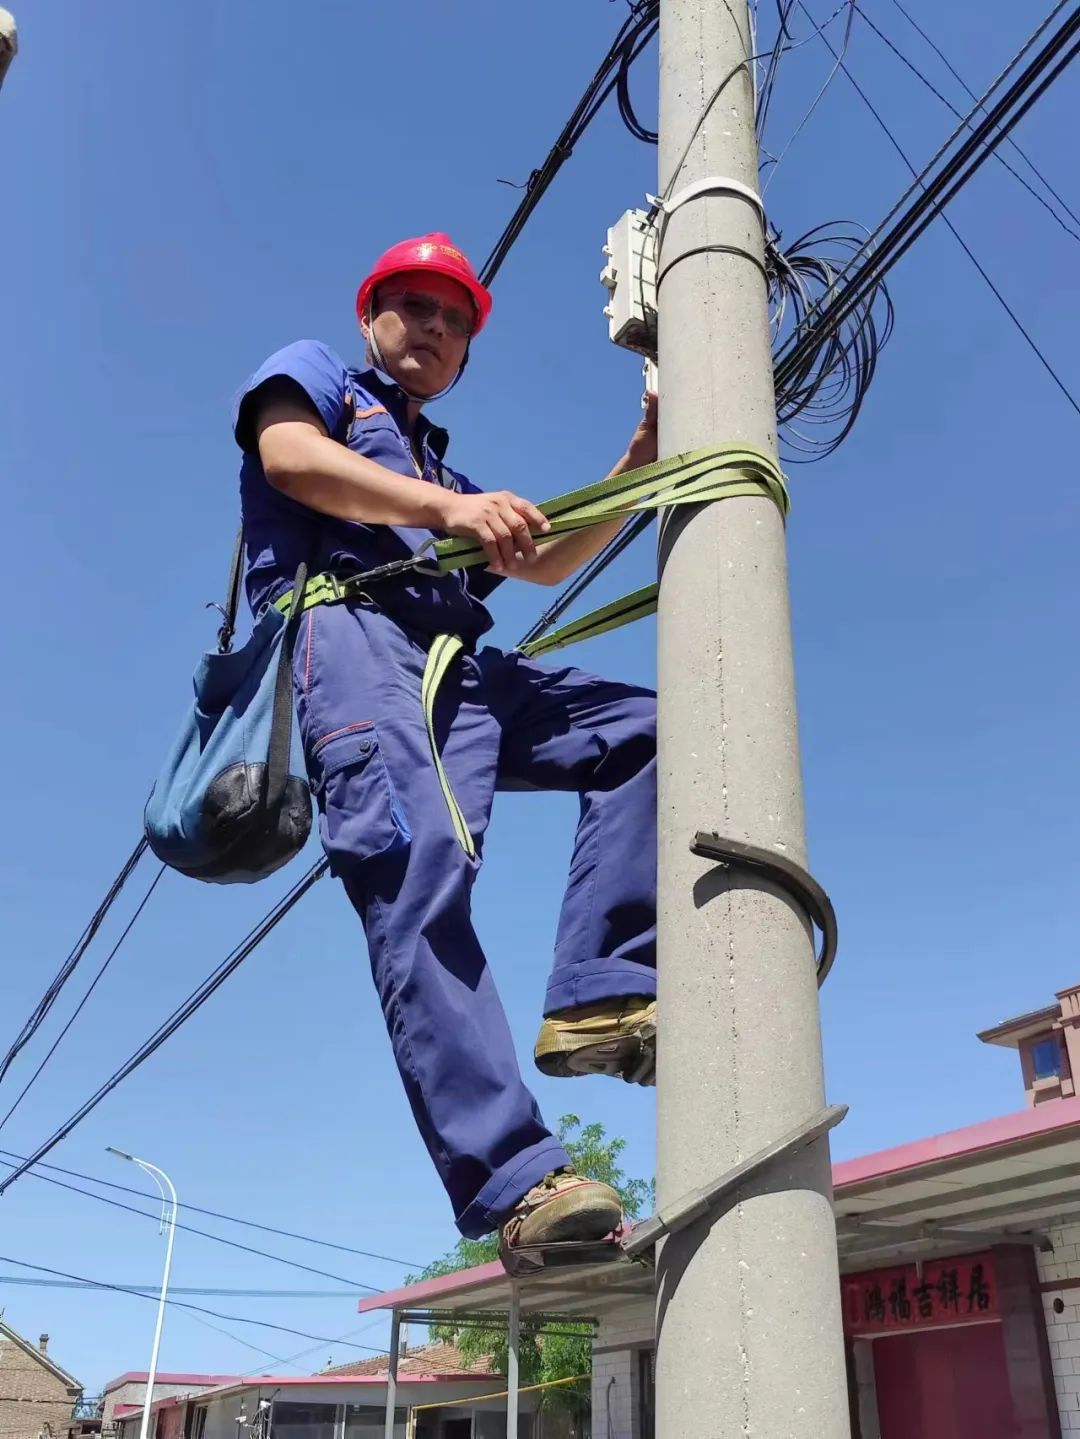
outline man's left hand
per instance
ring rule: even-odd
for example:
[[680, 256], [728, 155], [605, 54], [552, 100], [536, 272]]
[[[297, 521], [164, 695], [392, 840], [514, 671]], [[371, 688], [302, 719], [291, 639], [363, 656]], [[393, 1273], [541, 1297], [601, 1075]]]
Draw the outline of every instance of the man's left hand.
[[658, 396], [652, 392], [647, 392], [645, 410], [629, 444], [626, 454], [627, 468], [636, 468], [655, 462], [657, 458]]

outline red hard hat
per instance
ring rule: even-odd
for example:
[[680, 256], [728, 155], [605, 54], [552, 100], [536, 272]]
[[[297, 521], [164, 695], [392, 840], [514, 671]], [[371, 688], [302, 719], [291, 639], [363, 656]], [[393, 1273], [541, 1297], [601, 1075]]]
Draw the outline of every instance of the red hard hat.
[[482, 329], [491, 312], [492, 300], [490, 293], [480, 282], [466, 256], [456, 248], [444, 232], [432, 232], [421, 236], [404, 240], [391, 247], [378, 259], [369, 275], [364, 279], [357, 293], [356, 306], [358, 318], [364, 318], [374, 289], [391, 276], [405, 272], [428, 271], [442, 275], [459, 283], [469, 292], [476, 308], [477, 317], [474, 334]]

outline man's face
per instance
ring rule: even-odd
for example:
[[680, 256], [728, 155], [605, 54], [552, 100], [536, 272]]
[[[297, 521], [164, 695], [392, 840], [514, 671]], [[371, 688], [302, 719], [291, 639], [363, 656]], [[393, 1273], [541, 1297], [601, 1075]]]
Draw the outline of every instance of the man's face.
[[454, 380], [462, 364], [477, 314], [468, 291], [456, 281], [431, 272], [417, 271], [395, 275], [378, 287], [373, 300], [371, 316], [361, 324], [366, 339], [372, 329], [386, 370], [407, 392], [425, 397], [440, 393]]

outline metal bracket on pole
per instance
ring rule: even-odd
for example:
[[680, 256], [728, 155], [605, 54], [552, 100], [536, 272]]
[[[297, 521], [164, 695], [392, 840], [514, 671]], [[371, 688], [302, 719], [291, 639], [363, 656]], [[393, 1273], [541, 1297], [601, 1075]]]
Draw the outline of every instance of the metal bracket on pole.
[[835, 958], [838, 940], [837, 922], [834, 907], [826, 892], [806, 870], [788, 858], [775, 852], [737, 840], [721, 837], [717, 832], [697, 832], [690, 848], [693, 854], [712, 860], [734, 871], [743, 870], [762, 874], [787, 893], [806, 913], [822, 934], [822, 942], [817, 961], [818, 986], [822, 984], [830, 971]]
[[721, 1200], [734, 1193], [769, 1164], [795, 1154], [828, 1132], [844, 1119], [848, 1111], [847, 1105], [832, 1105], [745, 1160], [716, 1181], [686, 1194], [635, 1228], [622, 1247], [629, 1258], [640, 1259], [664, 1237], [683, 1229], [715, 1208]]

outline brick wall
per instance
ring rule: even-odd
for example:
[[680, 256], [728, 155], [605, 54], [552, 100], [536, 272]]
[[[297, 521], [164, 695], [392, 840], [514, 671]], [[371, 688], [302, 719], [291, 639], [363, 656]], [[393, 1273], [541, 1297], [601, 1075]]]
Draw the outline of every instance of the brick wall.
[[594, 1343], [592, 1378], [592, 1430], [594, 1439], [642, 1439], [638, 1401], [638, 1369], [641, 1351], [653, 1348], [654, 1311], [652, 1300], [646, 1300], [635, 1304], [627, 1304], [614, 1318], [600, 1322]]
[[0, 1335], [0, 1439], [39, 1439], [48, 1424], [53, 1435], [64, 1439], [78, 1392], [72, 1390], [46, 1366], [4, 1335]]
[[[1065, 1436], [1080, 1433], [1080, 1286], [1046, 1290], [1042, 1295], [1061, 1427]], [[1044, 1283], [1066, 1280], [1080, 1281], [1080, 1224], [1051, 1229], [1050, 1234], [1054, 1247], [1052, 1252], [1038, 1255], [1039, 1278]], [[1061, 1313], [1055, 1310], [1055, 1300], [1061, 1305]]]

